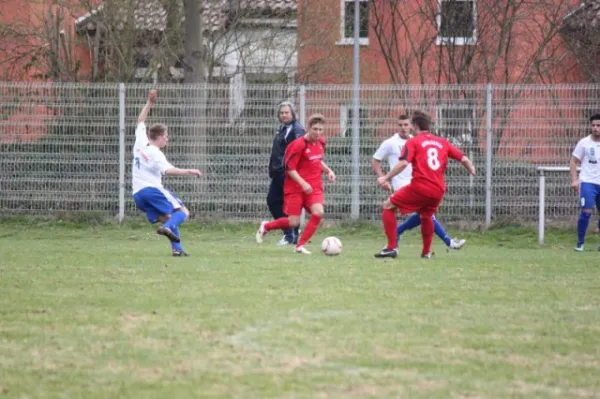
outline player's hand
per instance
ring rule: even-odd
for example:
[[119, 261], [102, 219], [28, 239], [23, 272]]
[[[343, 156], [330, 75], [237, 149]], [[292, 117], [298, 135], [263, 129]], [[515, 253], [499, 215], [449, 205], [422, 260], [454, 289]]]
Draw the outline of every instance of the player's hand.
[[311, 194], [313, 191], [313, 189], [311, 185], [307, 183], [305, 183], [302, 187], [305, 194]]
[[190, 169], [189, 171], [188, 169], [188, 174], [193, 175], [199, 177], [203, 176], [202, 175], [202, 173], [198, 170], [194, 169]]
[[148, 98], [148, 102], [152, 104], [154, 104], [156, 100], [157, 96], [157, 91], [154, 89], [150, 91]]
[[579, 192], [580, 183], [579, 180], [574, 180], [573, 182], [572, 180], [571, 187], [573, 188], [575, 192]]
[[390, 191], [390, 184], [385, 176], [382, 176], [377, 179], [377, 181], [379, 186], [384, 189]]
[[331, 183], [335, 182], [336, 178], [336, 176], [334, 172], [330, 170], [328, 174], [328, 181]]

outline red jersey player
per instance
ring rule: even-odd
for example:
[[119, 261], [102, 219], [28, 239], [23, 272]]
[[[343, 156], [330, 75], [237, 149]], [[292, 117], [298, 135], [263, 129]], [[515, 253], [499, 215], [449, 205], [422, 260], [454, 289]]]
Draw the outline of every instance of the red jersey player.
[[382, 221], [389, 244], [374, 256], [380, 258], [390, 257], [395, 258], [397, 254], [396, 241], [396, 212], [397, 208], [403, 214], [416, 212], [420, 215], [423, 244], [422, 258], [432, 258], [431, 245], [434, 232], [434, 225], [432, 217], [437, 210], [442, 200], [446, 190], [444, 175], [449, 157], [461, 162], [471, 175], [475, 175], [475, 169], [472, 163], [464, 154], [445, 139], [434, 135], [429, 132], [431, 120], [425, 113], [415, 112], [412, 118], [412, 122], [416, 135], [407, 141], [400, 157], [400, 162], [385, 175], [378, 179], [379, 185], [389, 189], [389, 182], [391, 178], [400, 173], [410, 164], [412, 164], [412, 179], [410, 184], [395, 192], [383, 203]]
[[305, 254], [311, 254], [304, 246], [310, 239], [317, 229], [324, 214], [324, 206], [323, 185], [321, 174], [327, 173], [329, 182], [335, 181], [335, 174], [323, 161], [326, 143], [321, 136], [324, 130], [325, 119], [323, 115], [316, 114], [309, 117], [308, 130], [304, 136], [292, 141], [288, 146], [285, 153], [284, 161], [286, 172], [284, 183], [284, 211], [287, 216], [270, 222], [263, 221], [256, 234], [257, 243], [262, 243], [264, 236], [271, 230], [293, 228], [299, 226], [302, 209], [306, 209], [311, 215], [299, 239], [295, 252]]

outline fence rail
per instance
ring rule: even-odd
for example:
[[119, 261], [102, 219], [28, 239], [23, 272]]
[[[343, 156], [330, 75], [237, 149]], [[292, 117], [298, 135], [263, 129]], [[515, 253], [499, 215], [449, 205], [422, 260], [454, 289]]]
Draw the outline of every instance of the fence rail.
[[[486, 225], [497, 219], [536, 220], [539, 206], [538, 166], [565, 166], [576, 141], [589, 132], [588, 116], [600, 110], [600, 85], [531, 85], [509, 86], [478, 85], [434, 86], [360, 86], [360, 130], [358, 175], [352, 163], [352, 85], [271, 85], [208, 84], [204, 85], [157, 85], [159, 96], [148, 121], [168, 124], [170, 132], [170, 144], [166, 150], [167, 156], [175, 165], [202, 169], [203, 179], [166, 178], [165, 182], [183, 198], [195, 216], [236, 220], [258, 220], [268, 215], [265, 199], [269, 182], [267, 167], [272, 138], [277, 126], [276, 105], [283, 100], [292, 100], [298, 107], [297, 113], [302, 123], [311, 113], [320, 112], [327, 116], [328, 163], [337, 173], [339, 181], [326, 187], [326, 209], [330, 218], [345, 219], [351, 216], [353, 184], [360, 197], [354, 199], [360, 219], [378, 219], [380, 204], [386, 195], [377, 186], [370, 164], [372, 155], [382, 140], [394, 133], [398, 114], [419, 109], [433, 115], [436, 133], [446, 137], [472, 158], [478, 170], [477, 177], [469, 177], [458, 164], [452, 164], [447, 171], [448, 193], [440, 210], [444, 220], [479, 222]], [[131, 152], [137, 116], [145, 102], [150, 85], [132, 84], [0, 83], [0, 204], [3, 214], [51, 215], [66, 213], [92, 212], [121, 219], [137, 214], [131, 198], [130, 172]], [[557, 176], [547, 183], [548, 222], [575, 218], [578, 201], [569, 187], [568, 176]]]

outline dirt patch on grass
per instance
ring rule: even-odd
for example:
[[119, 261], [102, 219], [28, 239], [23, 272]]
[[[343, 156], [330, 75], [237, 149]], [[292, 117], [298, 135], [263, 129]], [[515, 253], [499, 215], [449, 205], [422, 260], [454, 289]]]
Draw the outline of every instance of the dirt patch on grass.
[[123, 313], [122, 313], [121, 314], [121, 331], [127, 333], [131, 333], [137, 330], [139, 326], [145, 324], [150, 320], [152, 315], [148, 314]]

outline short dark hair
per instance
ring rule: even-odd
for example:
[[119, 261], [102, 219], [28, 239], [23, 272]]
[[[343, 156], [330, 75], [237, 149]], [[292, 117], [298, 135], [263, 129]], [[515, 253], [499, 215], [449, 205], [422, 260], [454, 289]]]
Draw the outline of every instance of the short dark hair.
[[148, 135], [150, 140], [155, 140], [166, 133], [167, 129], [167, 126], [163, 124], [154, 124], [150, 126]]
[[310, 116], [308, 123], [309, 127], [311, 127], [316, 124], [320, 123], [321, 124], [325, 124], [325, 117], [321, 114], [314, 114]]
[[412, 117], [411, 121], [413, 125], [418, 127], [420, 131], [430, 131], [431, 121], [430, 117], [426, 114], [423, 112], [419, 111], [415, 111], [412, 116]]
[[600, 113], [599, 113], [592, 115], [590, 118], [590, 122], [597, 121], [595, 120], [600, 120]]
[[398, 116], [398, 120], [406, 120], [410, 119], [407, 114], [402, 114]]

